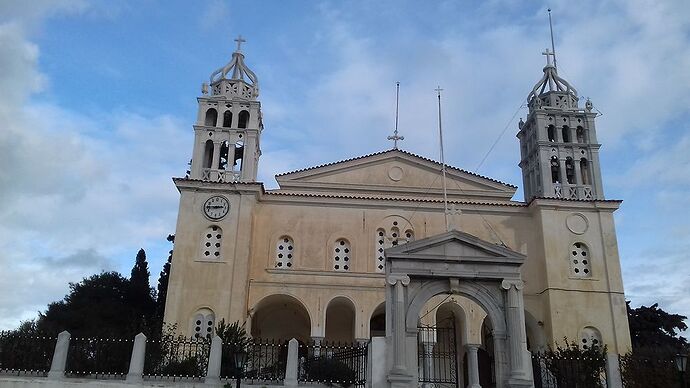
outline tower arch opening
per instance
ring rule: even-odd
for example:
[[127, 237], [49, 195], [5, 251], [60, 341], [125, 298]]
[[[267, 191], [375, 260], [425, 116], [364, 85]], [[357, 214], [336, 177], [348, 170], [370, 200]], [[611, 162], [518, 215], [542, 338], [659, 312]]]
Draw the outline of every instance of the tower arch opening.
[[232, 126], [232, 120], [233, 116], [231, 111], [230, 110], [226, 110], [223, 115], [223, 125], [221, 126], [228, 128]]
[[247, 128], [248, 122], [249, 124], [250, 115], [248, 111], [247, 110], [243, 110], [239, 113], [238, 118], [238, 128], [244, 129]]
[[207, 126], [211, 126], [215, 127], [217, 122], [218, 113], [216, 109], [214, 108], [210, 108], [206, 111], [205, 116], [204, 125]]

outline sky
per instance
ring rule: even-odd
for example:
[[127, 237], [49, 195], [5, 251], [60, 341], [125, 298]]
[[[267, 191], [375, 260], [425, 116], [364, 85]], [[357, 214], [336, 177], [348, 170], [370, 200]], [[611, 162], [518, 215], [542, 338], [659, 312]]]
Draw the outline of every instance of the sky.
[[519, 186], [515, 200], [523, 200], [516, 121], [526, 116], [525, 97], [542, 75], [544, 49], [550, 46], [547, 9], [552, 8], [559, 73], [598, 109], [597, 130], [606, 199], [625, 200], [615, 216], [626, 295], [634, 307], [658, 302], [664, 310], [690, 316], [690, 79], [690, 2], [684, 1], [443, 1], [214, 1], [0, 0], [0, 323], [0, 329], [14, 328], [68, 293], [68, 284], [106, 269], [129, 275], [139, 248], [146, 249], [154, 285], [171, 246], [165, 238], [174, 233], [179, 195], [170, 178], [183, 176], [192, 151], [193, 129], [201, 83], [229, 60], [239, 33], [245, 38], [246, 63], [259, 76], [264, 123], [259, 176], [268, 189], [276, 187], [275, 174], [388, 149], [395, 118], [395, 81], [401, 82], [399, 131], [406, 137], [400, 148], [438, 160], [435, 87], [442, 86], [445, 154], [447, 163]]

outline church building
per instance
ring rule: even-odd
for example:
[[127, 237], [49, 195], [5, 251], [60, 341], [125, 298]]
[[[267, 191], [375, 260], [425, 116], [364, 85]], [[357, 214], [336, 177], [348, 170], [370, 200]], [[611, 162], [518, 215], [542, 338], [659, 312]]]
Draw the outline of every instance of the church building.
[[[610, 353], [626, 353], [631, 347], [613, 214], [622, 202], [604, 198], [595, 121], [597, 113], [589, 99], [581, 106], [576, 89], [559, 76], [548, 52], [542, 77], [527, 94], [529, 113], [517, 130], [521, 159], [515, 161], [522, 171], [525, 201], [513, 200], [517, 186], [447, 165], [444, 181], [441, 172], [444, 166], [438, 161], [397, 148], [305, 168], [275, 175], [279, 188], [268, 190], [257, 178], [262, 136], [271, 136], [270, 125], [264, 133], [258, 77], [247, 65], [239, 45], [228, 64], [212, 73], [199, 98], [190, 171], [187, 177], [172, 179], [181, 195], [164, 321], [174, 324], [187, 336], [206, 336], [220, 319], [242, 324], [253, 338], [355, 342], [386, 335], [386, 275], [389, 252], [399, 252], [403, 246], [429, 247], [439, 241], [456, 243], [468, 263], [480, 263], [484, 257], [518, 257], [527, 348], [534, 352], [567, 340], [578, 342], [582, 347], [605, 344]], [[491, 358], [494, 324], [479, 299], [467, 294], [442, 293], [429, 298], [419, 314], [419, 326], [454, 327], [459, 345], [472, 345]], [[466, 277], [480, 280], [490, 275], [485, 266], [467, 266]]]

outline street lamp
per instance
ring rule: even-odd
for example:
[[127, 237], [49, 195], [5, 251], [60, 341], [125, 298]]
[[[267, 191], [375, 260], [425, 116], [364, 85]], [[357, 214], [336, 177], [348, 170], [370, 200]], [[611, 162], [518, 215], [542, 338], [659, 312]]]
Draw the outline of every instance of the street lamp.
[[685, 388], [685, 375], [687, 364], [688, 355], [685, 353], [681, 354], [676, 355], [674, 360], [678, 371], [681, 377], [681, 388]]
[[240, 384], [246, 361], [247, 354], [241, 350], [234, 353], [234, 360], [236, 371], [236, 388], [240, 388]]

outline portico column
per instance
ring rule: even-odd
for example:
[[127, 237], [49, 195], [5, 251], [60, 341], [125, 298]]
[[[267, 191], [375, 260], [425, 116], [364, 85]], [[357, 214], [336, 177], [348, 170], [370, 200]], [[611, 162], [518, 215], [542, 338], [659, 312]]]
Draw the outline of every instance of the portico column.
[[390, 285], [394, 286], [393, 295], [393, 306], [394, 310], [393, 319], [393, 342], [394, 346], [393, 353], [393, 364], [392, 373], [397, 374], [407, 374], [407, 370], [405, 358], [407, 355], [405, 347], [406, 337], [405, 317], [406, 313], [404, 291], [404, 287], [408, 285], [410, 281], [409, 277], [405, 275], [401, 276], [390, 275], [387, 280]]
[[479, 376], [478, 353], [478, 349], [480, 345], [474, 344], [466, 344], [465, 347], [467, 352], [468, 366], [468, 388], [482, 388], [480, 384]]
[[526, 344], [524, 316], [524, 305], [522, 291], [524, 283], [520, 280], [503, 280], [502, 287], [506, 292], [506, 314], [508, 330], [509, 352], [511, 364], [510, 379], [519, 384], [511, 384], [511, 386], [522, 386], [521, 383], [530, 381], [530, 376], [527, 370], [526, 354], [528, 353]]

